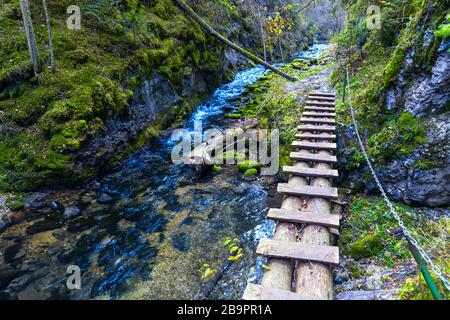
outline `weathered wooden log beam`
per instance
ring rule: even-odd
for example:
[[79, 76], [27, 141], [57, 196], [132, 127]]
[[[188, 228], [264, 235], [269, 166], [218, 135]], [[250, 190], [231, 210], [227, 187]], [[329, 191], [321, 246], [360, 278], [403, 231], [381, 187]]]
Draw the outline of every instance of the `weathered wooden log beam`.
[[[225, 131], [225, 134], [214, 137], [213, 141], [204, 142], [198, 146], [188, 155], [189, 163], [193, 165], [196, 165], [199, 172], [203, 172], [207, 167], [215, 165], [213, 159], [212, 152], [220, 148], [223, 150], [227, 150], [231, 145], [226, 145], [227, 139], [234, 136], [233, 129], [242, 129], [243, 131], [254, 128], [259, 124], [255, 119], [250, 119], [239, 124], [229, 130]], [[234, 145], [235, 141], [231, 144]]]
[[[333, 281], [332, 270], [330, 266], [325, 264], [312, 262], [297, 262], [297, 266], [295, 272], [295, 292], [307, 296], [322, 299], [333, 299]], [[305, 225], [300, 238], [300, 243], [330, 246], [332, 243], [332, 237], [328, 227], [313, 225]], [[313, 198], [308, 201], [307, 210], [324, 214], [331, 214], [331, 205], [330, 201], [322, 198]], [[332, 184], [331, 179], [319, 178], [313, 178], [310, 183], [311, 186], [324, 187], [331, 187]], [[325, 163], [316, 163], [313, 168], [322, 169], [331, 169], [330, 165]], [[319, 154], [326, 155], [331, 155], [330, 151], [320, 151]]]
[[[294, 262], [290, 260], [273, 258], [268, 260], [267, 265], [270, 268], [264, 272], [261, 284], [264, 287], [274, 288], [283, 290], [292, 291], [292, 277], [294, 269]], [[296, 225], [292, 223], [278, 222], [272, 239], [276, 240], [294, 242], [296, 241], [296, 233], [297, 235]], [[300, 197], [290, 196], [286, 196], [283, 201], [281, 208], [284, 209], [296, 211], [302, 206], [303, 202]], [[288, 184], [300, 186], [304, 186], [308, 185], [308, 181], [306, 178], [297, 176], [291, 176], [289, 179]], [[301, 169], [310, 167], [307, 162], [296, 161], [293, 167]], [[311, 152], [307, 150], [300, 150], [298, 154], [308, 154]]]

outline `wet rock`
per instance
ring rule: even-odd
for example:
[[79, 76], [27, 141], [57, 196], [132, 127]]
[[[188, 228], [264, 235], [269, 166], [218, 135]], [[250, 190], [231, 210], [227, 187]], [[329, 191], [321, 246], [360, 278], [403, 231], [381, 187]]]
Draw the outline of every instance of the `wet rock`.
[[406, 109], [415, 116], [424, 117], [431, 112], [435, 112], [444, 107], [448, 101], [448, 89], [450, 85], [450, 55], [445, 52], [439, 54], [430, 74], [419, 75], [415, 76], [406, 89], [403, 96], [405, 100], [404, 104]]
[[48, 256], [51, 256], [57, 254], [59, 255], [60, 254], [63, 252], [63, 248], [60, 246], [53, 246], [55, 247], [51, 247], [46, 250], [46, 254], [47, 252]]
[[29, 286], [17, 294], [19, 295], [18, 296], [19, 300], [43, 300], [47, 299], [51, 297], [50, 293], [46, 291], [38, 291], [34, 288], [35, 287]]
[[36, 234], [42, 232], [51, 230], [56, 229], [61, 227], [61, 225], [59, 221], [52, 219], [45, 219], [36, 222], [32, 225], [27, 228], [27, 233], [31, 235], [32, 234]]
[[26, 254], [25, 250], [21, 249], [14, 257], [14, 260], [18, 260], [26, 256]]
[[7, 247], [4, 253], [4, 261], [5, 263], [9, 263], [13, 261], [15, 256], [18, 254], [21, 248], [21, 244], [20, 243], [16, 243], [12, 245], [8, 247]]
[[38, 200], [32, 200], [34, 201], [26, 202], [25, 201], [24, 208], [27, 209], [40, 209], [44, 207], [44, 203]]
[[448, 187], [448, 182], [450, 179], [450, 167], [446, 168], [435, 168], [428, 170], [414, 170], [412, 174], [409, 176], [408, 183], [409, 188], [406, 193], [406, 198], [410, 201], [420, 203], [425, 203], [431, 206], [441, 206], [449, 203], [450, 199], [450, 190]]
[[180, 251], [182, 251], [184, 252], [189, 250], [190, 246], [190, 235], [186, 233], [181, 233], [174, 235], [172, 239], [172, 244], [174, 248]]
[[94, 200], [94, 199], [93, 195], [89, 194], [85, 194], [81, 196], [80, 201], [84, 204], [89, 204], [93, 202]]
[[191, 217], [187, 217], [183, 220], [182, 224], [187, 225], [193, 225], [195, 223], [193, 218]]
[[99, 214], [108, 210], [109, 207], [110, 206], [93, 203], [85, 209], [84, 213], [90, 216], [95, 216]]
[[2, 220], [0, 220], [0, 231], [5, 228], [6, 228], [7, 225], [6, 222], [5, 222]]
[[106, 194], [103, 194], [99, 197], [98, 202], [98, 203], [103, 204], [108, 204], [113, 202], [113, 198], [110, 196]]
[[335, 280], [334, 280], [336, 284], [340, 284], [349, 280], [349, 273], [346, 271], [341, 271], [343, 272], [338, 272], [335, 277]]
[[240, 194], [244, 194], [247, 190], [249, 186], [247, 183], [242, 183], [238, 185], [236, 189], [235, 187], [235, 193]]
[[23, 289], [28, 283], [31, 277], [31, 275], [30, 274], [26, 274], [22, 276], [14, 279], [9, 283], [8, 288], [9, 289], [16, 292]]
[[52, 209], [56, 211], [59, 211], [63, 209], [63, 207], [58, 201], [52, 200], [48, 203], [48, 206]]
[[67, 231], [72, 233], [79, 232], [83, 231], [90, 228], [91, 227], [96, 224], [96, 222], [92, 217], [86, 216], [81, 216], [71, 220], [68, 224]]
[[395, 293], [394, 291], [386, 290], [380, 290], [368, 291], [361, 290], [357, 291], [346, 291], [338, 293], [335, 297], [336, 300], [394, 300], [395, 298]]
[[64, 212], [64, 218], [68, 220], [72, 219], [80, 214], [81, 212], [79, 208], [75, 206], [70, 206], [66, 208]]
[[383, 285], [382, 272], [382, 268], [375, 266], [372, 265], [367, 268], [367, 273], [371, 275], [366, 278], [365, 287], [365, 289], [370, 290], [379, 290], [381, 289]]
[[60, 241], [61, 241], [65, 239], [65, 235], [64, 231], [59, 229], [60, 230], [56, 230], [52, 232], [52, 236], [56, 239]]
[[99, 190], [101, 188], [101, 184], [99, 182], [95, 181], [93, 181], [93, 182], [89, 184], [89, 187], [95, 190]]
[[23, 273], [19, 270], [13, 268], [9, 266], [0, 266], [0, 289], [7, 287], [11, 280], [21, 275]]

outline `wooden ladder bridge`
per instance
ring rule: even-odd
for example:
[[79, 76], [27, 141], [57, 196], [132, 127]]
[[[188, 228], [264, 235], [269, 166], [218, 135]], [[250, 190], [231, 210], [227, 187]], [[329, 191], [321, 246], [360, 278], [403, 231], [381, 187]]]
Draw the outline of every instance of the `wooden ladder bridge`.
[[[260, 285], [248, 283], [242, 299], [249, 300], [324, 300], [333, 299], [333, 276], [332, 267], [339, 265], [339, 248], [332, 245], [332, 232], [339, 228], [340, 218], [339, 214], [332, 214], [332, 200], [338, 200], [338, 189], [332, 187], [332, 179], [338, 177], [338, 171], [331, 167], [337, 163], [336, 153], [335, 116], [335, 95], [331, 93], [313, 92], [308, 97], [292, 147], [297, 150], [289, 155], [294, 162], [293, 166], [283, 166], [283, 171], [289, 175], [288, 183], [279, 183], [276, 191], [284, 196], [281, 209], [269, 209], [268, 218], [277, 222], [273, 238], [261, 240], [256, 250], [257, 254], [268, 257], [267, 267]], [[298, 225], [302, 225], [301, 236], [297, 236]]]

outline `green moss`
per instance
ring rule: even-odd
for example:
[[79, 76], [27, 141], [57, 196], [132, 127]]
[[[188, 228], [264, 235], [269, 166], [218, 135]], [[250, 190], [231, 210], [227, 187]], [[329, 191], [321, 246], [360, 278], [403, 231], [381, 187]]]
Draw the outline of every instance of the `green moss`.
[[349, 246], [347, 250], [344, 253], [349, 255], [356, 259], [366, 258], [367, 257], [375, 256], [381, 252], [384, 248], [382, 235], [380, 234], [378, 230], [374, 230], [359, 238]]
[[247, 177], [256, 176], [258, 174], [258, 170], [255, 168], [251, 168], [247, 170], [246, 170], [244, 174]]
[[[222, 61], [224, 48], [198, 25], [185, 16], [172, 0], [156, 0], [144, 3], [134, 0], [125, 0], [113, 6], [107, 1], [81, 3], [84, 11], [92, 13], [83, 17], [83, 29], [75, 31], [67, 29], [65, 10], [70, 3], [64, 0], [48, 3], [52, 18], [52, 26], [56, 63], [56, 71], [48, 69], [49, 54], [45, 21], [40, 11], [41, 2], [31, 0], [35, 30], [42, 66], [38, 79], [33, 78], [25, 36], [21, 29], [20, 7], [17, 1], [5, 0], [0, 7], [0, 29], [2, 33], [0, 44], [0, 88], [0, 107], [1, 121], [15, 129], [0, 141], [0, 189], [27, 189], [47, 184], [52, 186], [85, 178], [97, 172], [97, 168], [74, 169], [74, 162], [77, 154], [86, 142], [105, 130], [106, 120], [116, 117], [127, 117], [133, 89], [138, 89], [144, 80], [151, 78], [155, 71], [166, 76], [179, 94], [183, 96], [183, 80], [191, 78], [194, 72], [209, 75], [221, 74], [223, 70]], [[202, 16], [215, 18], [211, 23], [222, 32], [237, 37], [233, 26], [225, 28], [229, 21], [249, 29], [250, 25], [246, 21], [252, 12], [243, 7], [237, 7], [228, 0], [215, 1], [202, 1], [193, 4]], [[131, 150], [157, 136], [163, 128], [178, 125], [192, 110], [191, 100], [181, 102], [159, 121], [139, 134]], [[110, 163], [115, 164], [123, 158], [123, 154], [114, 156]], [[228, 68], [226, 77], [232, 77], [233, 70]], [[256, 116], [253, 111], [241, 116]], [[108, 157], [100, 150], [98, 157]], [[249, 43], [260, 43], [248, 38]]]
[[[348, 214], [343, 223], [341, 236], [339, 240], [339, 245], [345, 255], [355, 259], [369, 258], [374, 261], [392, 268], [401, 262], [412, 258], [405, 238], [391, 235], [392, 231], [399, 227], [382, 198], [375, 197], [367, 198], [356, 195], [348, 208]], [[438, 265], [445, 265], [449, 254], [445, 249], [445, 244], [449, 228], [450, 218], [442, 217], [438, 220], [431, 220], [422, 214], [414, 214], [410, 208], [403, 204], [396, 204], [396, 209], [405, 224], [412, 234], [433, 258]], [[349, 271], [361, 275], [355, 263], [355, 270]]]
[[17, 198], [13, 197], [15, 198], [9, 199], [6, 201], [6, 205], [9, 209], [13, 211], [17, 211], [24, 208], [25, 203], [25, 199], [21, 198]]
[[242, 172], [245, 172], [250, 169], [254, 169], [259, 170], [262, 166], [262, 164], [256, 161], [244, 160], [244, 161], [237, 164], [237, 168]]
[[349, 271], [352, 277], [355, 278], [359, 278], [363, 276], [365, 272], [365, 270], [359, 267], [357, 263], [350, 261], [348, 264]]
[[241, 118], [241, 114], [237, 113], [232, 113], [234, 114], [225, 114], [224, 117], [228, 119], [239, 119]]
[[221, 166], [215, 165], [210, 169], [215, 173], [221, 173], [223, 169]]
[[[407, 279], [404, 284], [400, 287], [399, 294], [399, 298], [402, 300], [435, 300], [429, 288], [424, 279], [422, 274], [418, 274], [418, 275], [412, 278]], [[434, 282], [436, 283], [441, 294], [446, 300], [450, 299], [450, 293], [444, 287], [441, 281], [432, 273], [431, 274]], [[450, 272], [450, 263], [447, 261], [443, 263], [444, 265], [444, 273], [449, 274]]]

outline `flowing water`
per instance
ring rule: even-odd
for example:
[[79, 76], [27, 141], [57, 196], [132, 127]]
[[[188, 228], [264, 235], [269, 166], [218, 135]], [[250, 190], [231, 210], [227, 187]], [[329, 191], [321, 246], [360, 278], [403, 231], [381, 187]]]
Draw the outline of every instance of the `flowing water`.
[[[221, 174], [199, 177], [191, 167], [171, 162], [170, 155], [173, 144], [168, 131], [164, 136], [130, 157], [116, 170], [79, 189], [33, 194], [35, 200], [19, 213], [25, 216], [22, 222], [6, 229], [1, 235], [0, 247], [4, 253], [4, 264], [0, 266], [0, 298], [43, 299], [239, 299], [248, 281], [261, 277], [263, 260], [254, 256], [254, 250], [260, 238], [271, 236], [274, 225], [265, 219], [268, 208], [268, 190], [274, 180], [246, 178], [233, 166], [225, 166]], [[235, 108], [232, 101], [241, 96], [246, 85], [256, 81], [267, 72], [263, 67], [257, 66], [238, 73], [233, 81], [218, 88], [207, 100], [200, 104], [184, 127], [192, 131], [194, 121], [202, 121], [204, 129], [213, 127], [226, 128], [232, 120], [223, 120], [224, 111]], [[230, 254], [223, 242], [228, 237], [237, 237], [245, 255], [235, 263], [228, 260]], [[78, 266], [81, 272], [81, 289], [68, 290], [66, 282], [71, 273], [67, 273], [68, 266]], [[202, 281], [200, 268], [206, 263], [217, 272], [212, 277]], [[73, 214], [71, 218], [64, 217], [64, 212]]]

